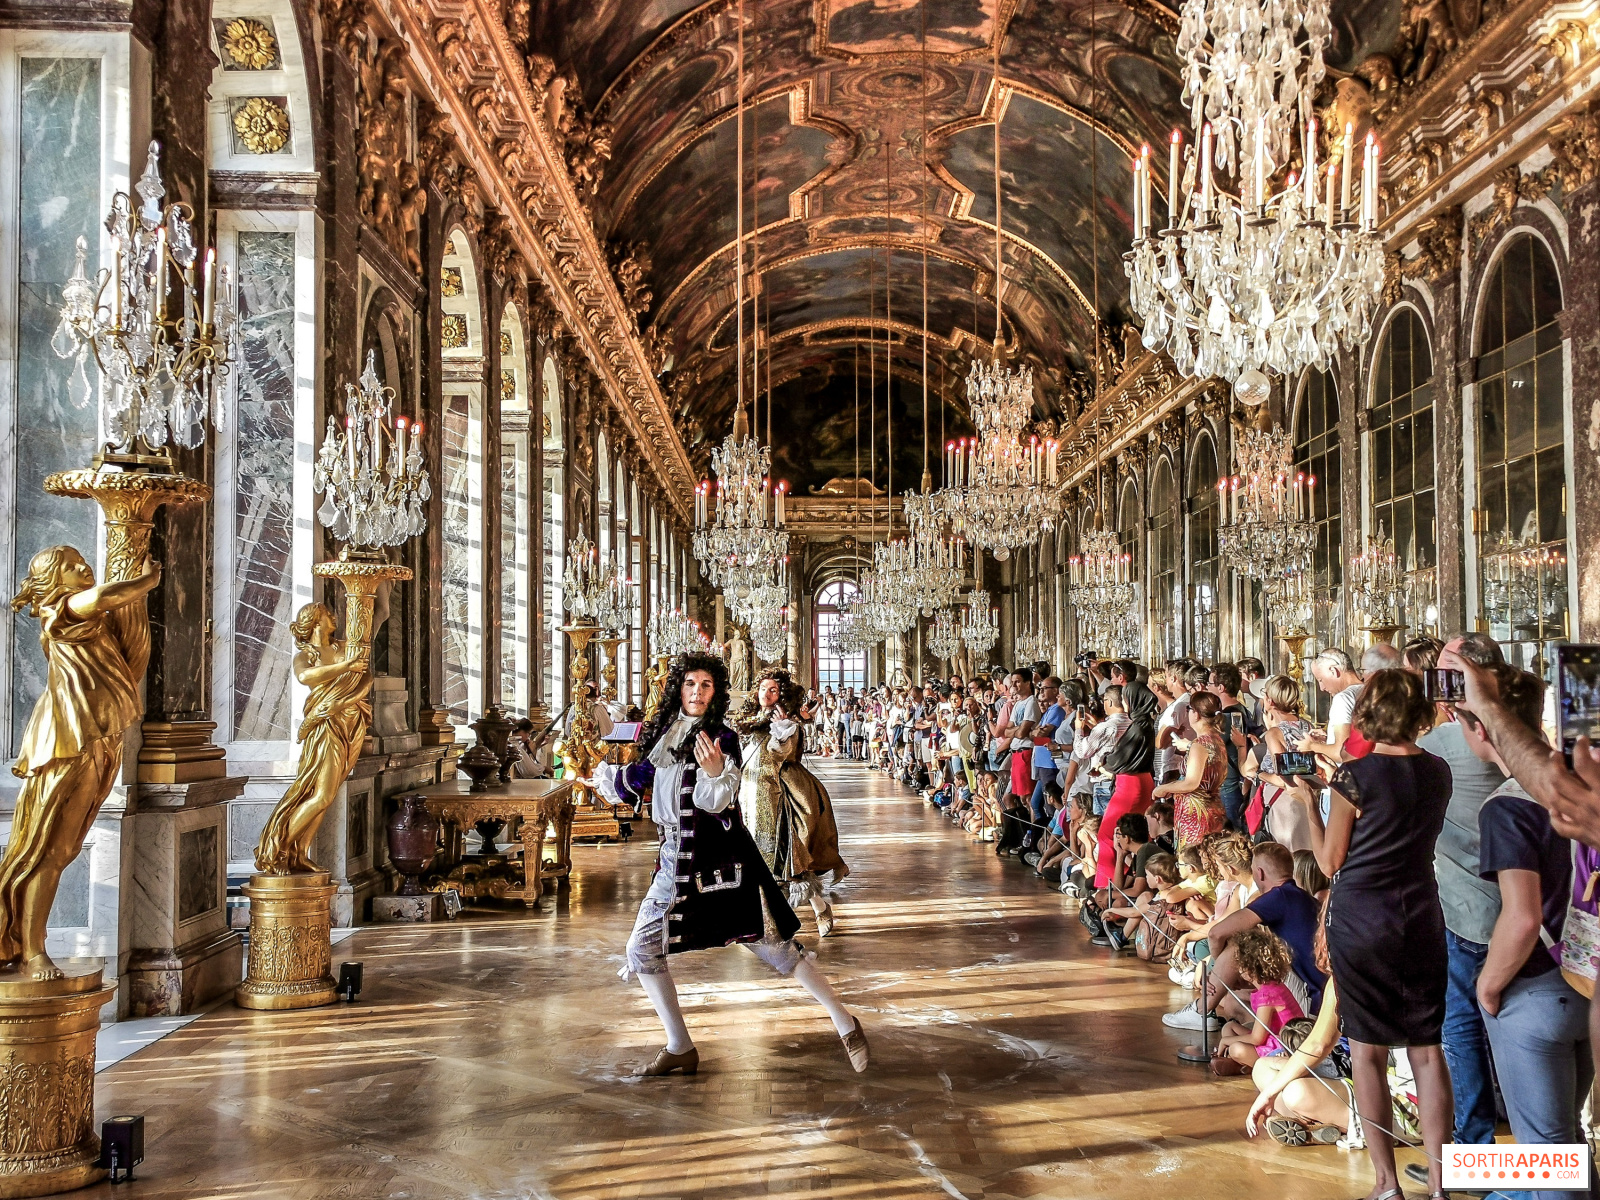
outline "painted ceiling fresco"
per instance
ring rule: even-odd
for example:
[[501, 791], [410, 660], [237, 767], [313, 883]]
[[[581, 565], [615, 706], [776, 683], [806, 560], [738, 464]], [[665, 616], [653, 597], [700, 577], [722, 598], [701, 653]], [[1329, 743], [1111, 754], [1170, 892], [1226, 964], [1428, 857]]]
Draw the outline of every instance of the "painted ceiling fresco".
[[[1070, 377], [1085, 366], [1096, 328], [1092, 302], [1098, 265], [1100, 319], [1114, 325], [1125, 316], [1126, 286], [1120, 259], [1132, 229], [1126, 203], [1130, 154], [1181, 122], [1174, 9], [1155, 0], [744, 0], [746, 243], [746, 303], [747, 335], [770, 324], [778, 467], [801, 491], [850, 472], [845, 433], [853, 428], [855, 333], [894, 322], [896, 374], [921, 413], [921, 250], [929, 251], [929, 327], [953, 415], [971, 355], [988, 353], [994, 334], [994, 38], [999, 31], [1005, 248], [1004, 339], [1011, 353], [1035, 367], [1040, 416], [1071, 416]], [[551, 0], [534, 5], [533, 42], [552, 58], [610, 134], [612, 151], [593, 210], [601, 240], [647, 254], [652, 305], [640, 317], [671, 367], [664, 377], [692, 453], [702, 456], [727, 431], [737, 390], [733, 351], [738, 0]], [[1330, 64], [1348, 71], [1399, 36], [1396, 0], [1336, 0]], [[893, 247], [892, 311], [884, 316], [883, 267]], [[896, 446], [897, 487], [906, 467]]]

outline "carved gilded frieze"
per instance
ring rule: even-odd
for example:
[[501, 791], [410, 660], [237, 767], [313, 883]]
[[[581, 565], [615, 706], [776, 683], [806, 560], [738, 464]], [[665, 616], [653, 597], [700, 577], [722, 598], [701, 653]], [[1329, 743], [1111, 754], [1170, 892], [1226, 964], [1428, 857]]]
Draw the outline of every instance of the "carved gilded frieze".
[[[668, 481], [677, 518], [685, 518], [695, 476], [653, 372], [658, 361], [637, 335], [642, 278], [620, 287], [587, 213], [610, 151], [610, 129], [585, 111], [569, 79], [524, 53], [528, 7], [488, 0], [323, 0], [327, 31], [353, 60], [366, 66], [361, 76], [364, 218], [385, 236], [414, 246], [418, 207], [408, 207], [411, 178], [391, 136], [405, 126], [395, 120], [394, 94], [409, 86], [417, 92], [416, 168], [462, 211], [462, 221], [478, 240], [487, 272], [509, 286], [524, 273], [519, 260], [544, 282], [552, 306], [601, 380], [608, 399], [654, 474]], [[396, 80], [383, 38], [373, 32], [386, 23], [394, 32], [409, 74]]]

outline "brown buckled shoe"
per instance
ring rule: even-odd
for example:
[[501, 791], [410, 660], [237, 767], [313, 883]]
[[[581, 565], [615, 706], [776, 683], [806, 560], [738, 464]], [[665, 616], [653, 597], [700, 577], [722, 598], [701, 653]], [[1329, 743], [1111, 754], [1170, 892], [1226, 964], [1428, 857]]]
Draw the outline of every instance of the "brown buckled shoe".
[[858, 1017], [853, 1017], [854, 1030], [840, 1038], [853, 1069], [858, 1073], [864, 1072], [870, 1062], [870, 1052], [867, 1039]]
[[682, 1054], [675, 1054], [664, 1048], [660, 1051], [652, 1062], [642, 1070], [641, 1075], [648, 1077], [664, 1076], [676, 1071], [691, 1076], [696, 1074], [698, 1065], [698, 1048], [692, 1047]]

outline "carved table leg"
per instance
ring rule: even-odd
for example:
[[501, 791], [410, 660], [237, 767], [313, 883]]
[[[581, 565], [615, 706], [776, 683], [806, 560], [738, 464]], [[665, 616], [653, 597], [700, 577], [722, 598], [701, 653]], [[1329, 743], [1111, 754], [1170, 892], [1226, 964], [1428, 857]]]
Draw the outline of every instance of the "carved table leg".
[[570, 801], [562, 804], [555, 819], [556, 829], [556, 865], [563, 870], [558, 886], [570, 886], [572, 863], [572, 834], [575, 811], [574, 805]]
[[522, 838], [525, 879], [525, 903], [530, 907], [536, 906], [541, 911], [550, 911], [554, 906], [553, 898], [547, 902], [543, 895], [543, 864], [542, 851], [549, 820], [543, 816], [524, 821]]

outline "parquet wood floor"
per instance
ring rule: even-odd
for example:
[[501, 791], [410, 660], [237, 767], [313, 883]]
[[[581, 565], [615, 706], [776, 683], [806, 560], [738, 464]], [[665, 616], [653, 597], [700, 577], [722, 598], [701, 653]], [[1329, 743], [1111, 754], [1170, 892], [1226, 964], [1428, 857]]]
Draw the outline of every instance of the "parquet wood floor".
[[122, 1200], [438, 1200], [508, 1198], [714, 1200], [801, 1194], [838, 1200], [1006, 1197], [1319, 1199], [1362, 1195], [1370, 1181], [1365, 1156], [1322, 1147], [1290, 1150], [1242, 1135], [1249, 1083], [1215, 1080], [1173, 1058], [1186, 1037], [1158, 1020], [1185, 997], [1152, 968], [1089, 947], [1070, 902], [974, 844], [884, 777], [851, 765], [823, 765], [818, 771], [835, 796], [850, 876], [837, 891], [838, 932], [818, 946], [821, 963], [868, 1028], [874, 1059], [866, 1075], [852, 1074], [826, 1016], [798, 989], [737, 948], [685, 956], [673, 965], [703, 1064], [695, 1079], [647, 1080], [630, 1075], [662, 1041], [641, 989], [616, 978], [622, 948], [647, 880], [654, 839], [577, 850], [573, 884], [554, 915], [473, 911], [449, 926], [365, 928], [339, 947], [339, 957], [365, 961], [366, 990], [358, 1003], [296, 1014], [246, 1013], [227, 1005], [101, 1074], [99, 1114], [145, 1112], [148, 1159], [136, 1183], [84, 1193]]

